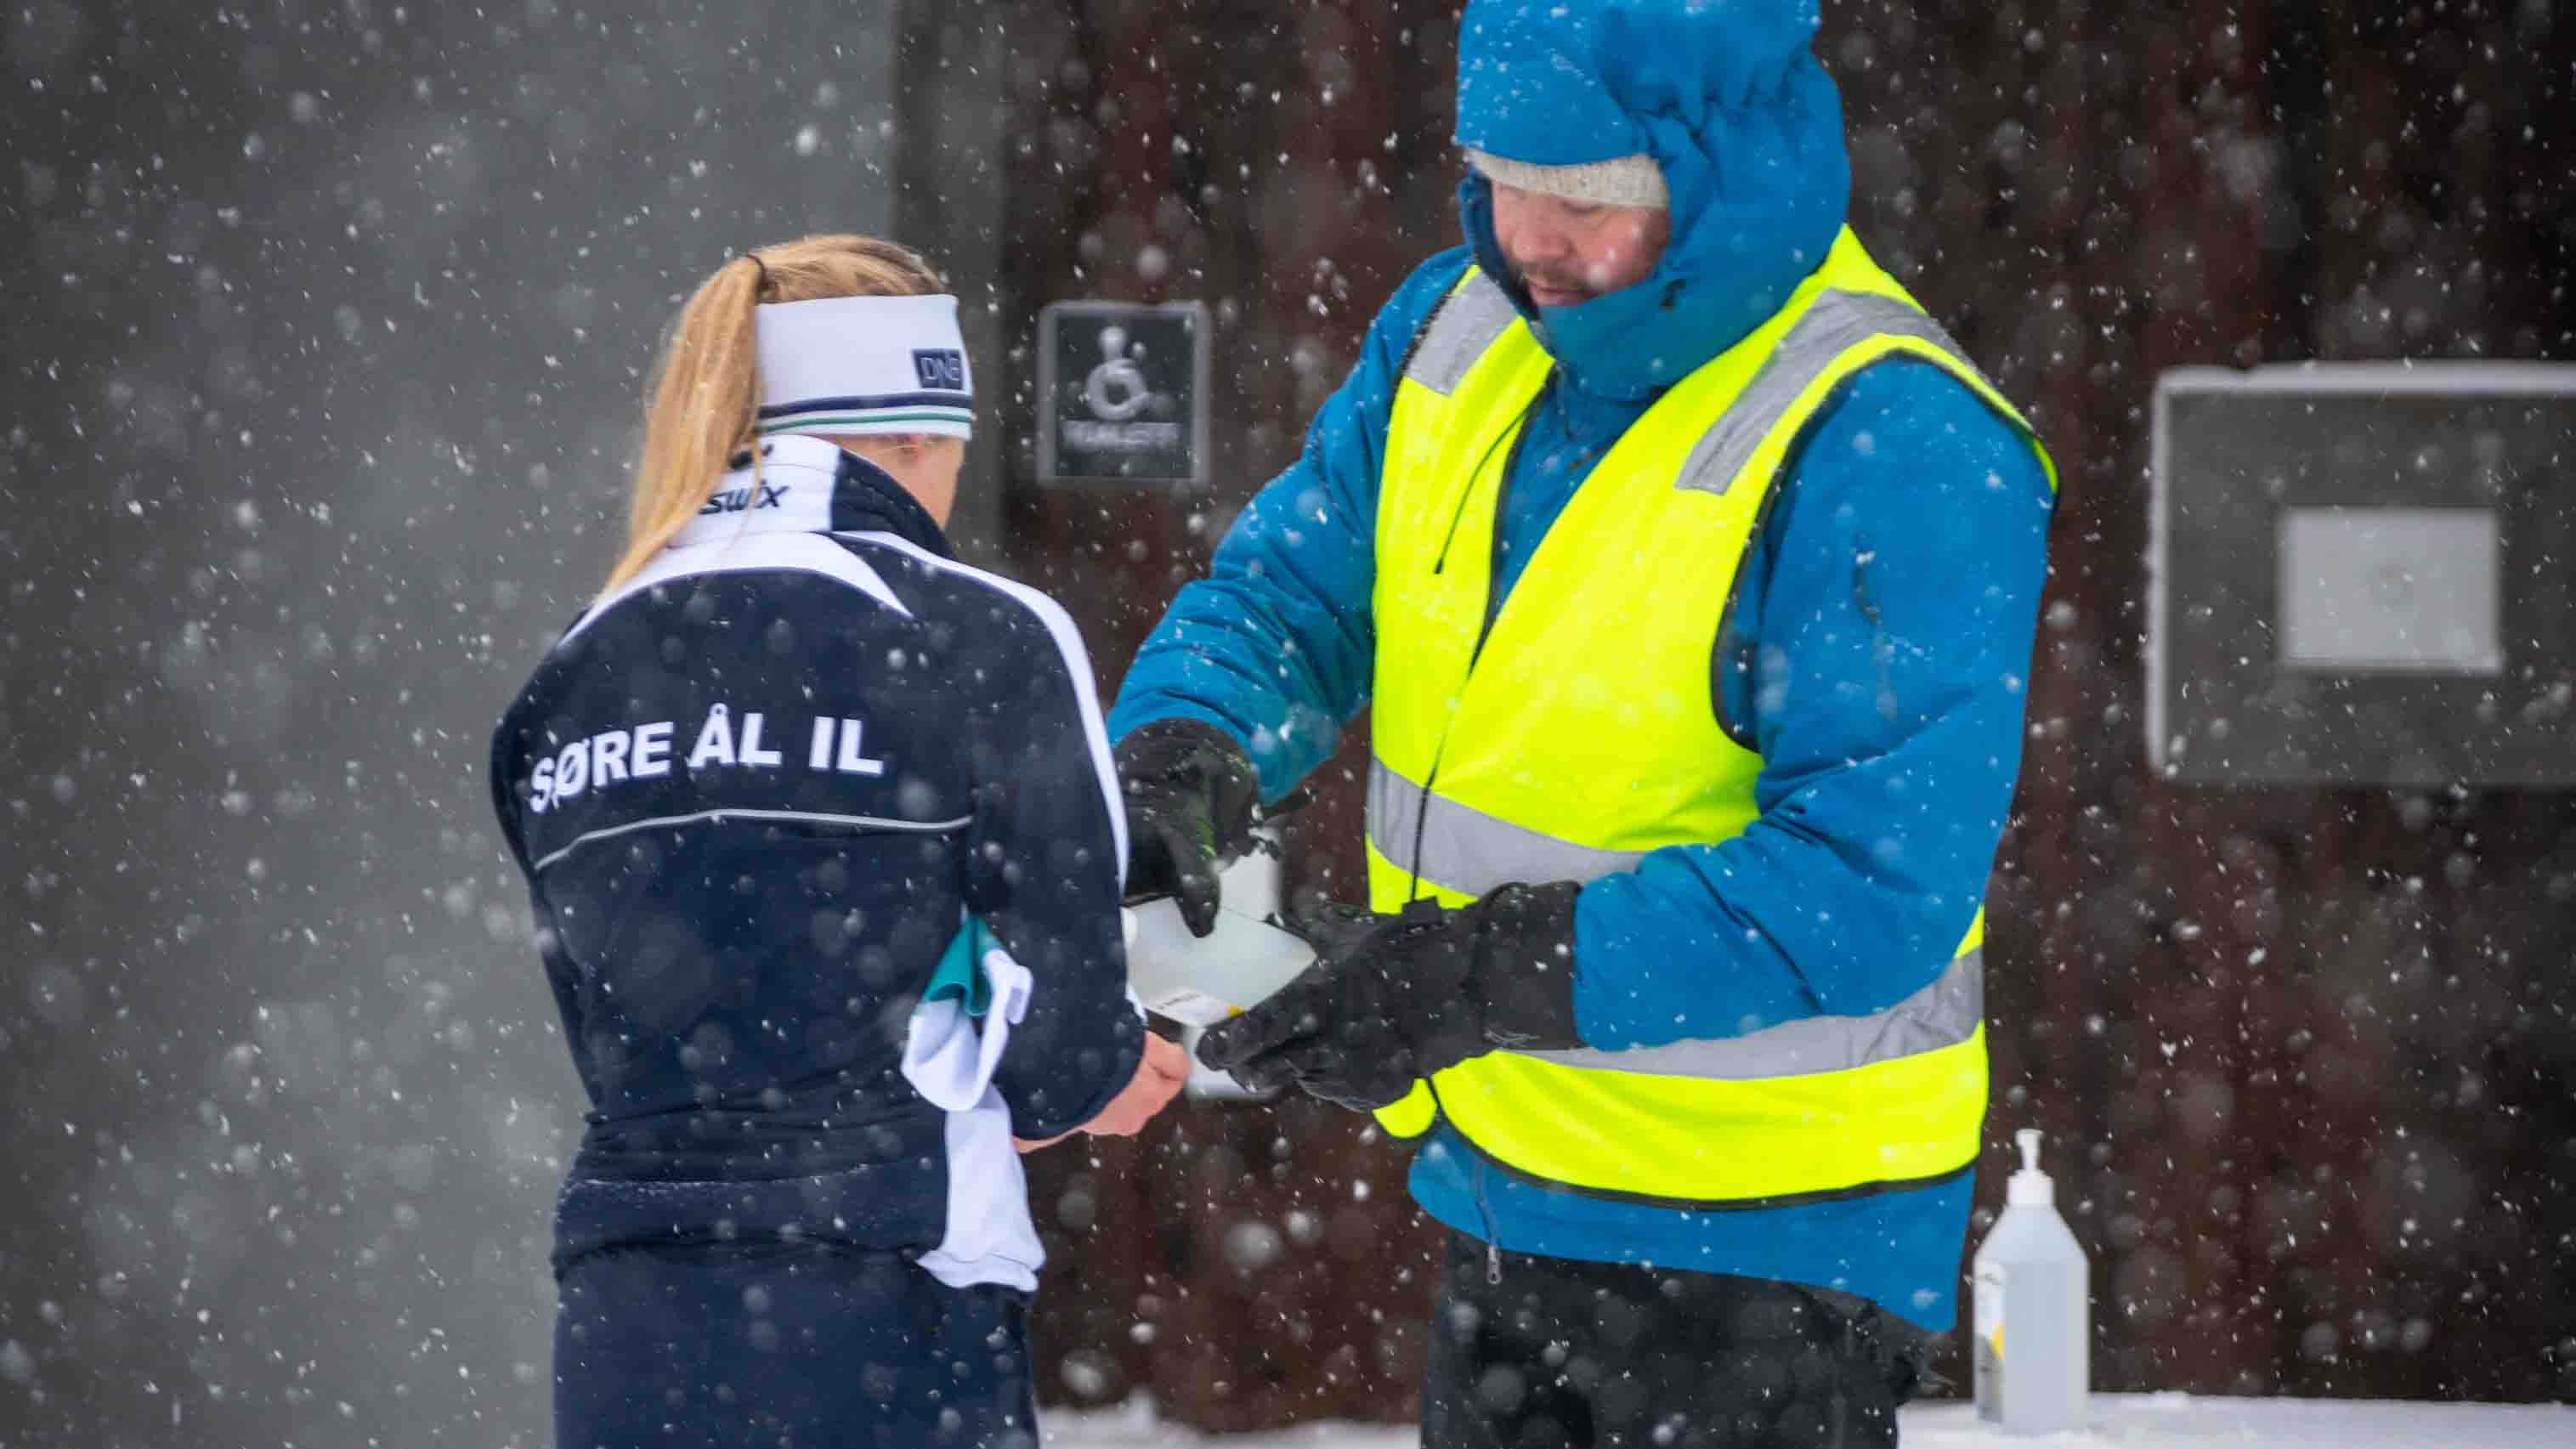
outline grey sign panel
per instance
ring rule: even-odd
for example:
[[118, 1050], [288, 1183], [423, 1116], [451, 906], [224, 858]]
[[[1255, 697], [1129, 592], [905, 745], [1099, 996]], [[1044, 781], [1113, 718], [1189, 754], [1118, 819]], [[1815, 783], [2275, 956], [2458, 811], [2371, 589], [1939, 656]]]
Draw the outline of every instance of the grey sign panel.
[[2576, 366], [2465, 362], [2175, 370], [2159, 380], [2154, 417], [2147, 651], [2147, 731], [2150, 759], [2166, 777], [2190, 784], [2556, 787], [2576, 778], [2576, 378]]
[[1038, 481], [1046, 485], [1194, 488], [1206, 482], [1209, 422], [1210, 322], [1206, 307], [1197, 301], [1154, 305], [1076, 300], [1042, 308], [1039, 329]]
[[2281, 660], [2290, 666], [2318, 669], [2392, 669], [2488, 675], [2502, 674], [2498, 511], [2490, 508], [2386, 508], [2294, 507], [2280, 513], [2278, 540]]

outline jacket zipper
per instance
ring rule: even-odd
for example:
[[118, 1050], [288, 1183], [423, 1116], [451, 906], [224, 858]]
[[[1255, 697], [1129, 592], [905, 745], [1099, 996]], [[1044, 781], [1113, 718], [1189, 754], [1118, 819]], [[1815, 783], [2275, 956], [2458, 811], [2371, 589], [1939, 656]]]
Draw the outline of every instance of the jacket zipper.
[[[1470, 677], [1490, 636], [1499, 611], [1493, 598], [1500, 559], [1502, 510], [1531, 420], [1553, 389], [1560, 369], [1552, 362], [1547, 377], [1528, 403], [1511, 434], [1513, 442], [1497, 485], [1487, 564], [1486, 599], [1467, 669]], [[1486, 1239], [1486, 1284], [1496, 1287], [1503, 1279], [1497, 1227], [1486, 1189], [1484, 1155], [1460, 1136], [1469, 1154], [1471, 1192]], [[1447, 739], [1446, 729], [1422, 787], [1409, 873], [1408, 901], [1420, 897], [1420, 861], [1431, 801]], [[1476, 478], [1501, 440], [1499, 434], [1477, 465], [1455, 511], [1432, 572], [1442, 574]], [[1447, 1117], [1437, 1086], [1427, 1077], [1423, 1079], [1439, 1117]]]
[[[1471, 474], [1455, 508], [1432, 572], [1436, 576], [1445, 572], [1445, 564], [1473, 488], [1474, 481], [1506, 434], [1512, 438], [1512, 447], [1497, 489], [1495, 546], [1499, 548], [1499, 528], [1501, 505], [1530, 422], [1555, 384], [1558, 369], [1552, 363], [1548, 377], [1526, 406], [1517, 424], [1490, 442]], [[1493, 580], [1488, 576], [1488, 615], [1492, 612], [1490, 597]]]
[[1486, 1281], [1490, 1287], [1502, 1283], [1502, 1270], [1497, 1229], [1487, 1196], [1485, 1184], [1485, 1164], [1481, 1153], [1475, 1153], [1471, 1159], [1471, 1188], [1486, 1234]]
[[[1461, 1132], [1458, 1137], [1470, 1156], [1471, 1193], [1484, 1231], [1486, 1246], [1486, 1280], [1489, 1285], [1500, 1285], [1502, 1277], [1497, 1225], [1490, 1206], [1485, 1184], [1486, 1166], [1482, 1152], [1469, 1143]], [[1434, 1100], [1436, 1117], [1445, 1119], [1447, 1115], [1437, 1087], [1428, 1077], [1423, 1084]]]

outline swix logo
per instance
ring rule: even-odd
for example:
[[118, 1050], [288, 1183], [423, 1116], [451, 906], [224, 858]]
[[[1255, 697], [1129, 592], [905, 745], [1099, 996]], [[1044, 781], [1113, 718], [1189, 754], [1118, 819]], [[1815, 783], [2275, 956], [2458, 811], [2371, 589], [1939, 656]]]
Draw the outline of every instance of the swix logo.
[[782, 507], [787, 485], [760, 484], [718, 491], [700, 509], [700, 516]]
[[925, 349], [912, 352], [919, 385], [925, 389], [964, 391], [967, 385], [964, 360], [961, 352], [951, 349]]

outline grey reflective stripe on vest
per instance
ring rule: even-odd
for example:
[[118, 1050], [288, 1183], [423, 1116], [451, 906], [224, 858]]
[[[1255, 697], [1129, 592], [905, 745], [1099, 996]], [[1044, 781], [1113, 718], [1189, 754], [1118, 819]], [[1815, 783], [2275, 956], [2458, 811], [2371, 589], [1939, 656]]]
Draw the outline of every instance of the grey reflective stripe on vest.
[[1896, 335], [1928, 341], [1974, 372], [1963, 351], [1928, 315], [1891, 297], [1829, 289], [1792, 326], [1736, 401], [1696, 445], [1681, 470], [1676, 487], [1724, 494], [1762, 443], [1803, 392], [1847, 349], [1875, 335]]
[[1742, 1081], [1848, 1070], [1955, 1046], [1970, 1039], [1983, 1018], [1982, 949], [1957, 956], [1933, 983], [1883, 1012], [1860, 1016], [1824, 1016], [1791, 1021], [1734, 1038], [1691, 1040], [1619, 1051], [1530, 1052], [1522, 1055], [1561, 1066], [1666, 1076]]
[[1403, 376], [1445, 397], [1454, 392], [1474, 364], [1520, 315], [1503, 290], [1480, 271], [1444, 298], [1412, 350]]
[[1431, 794], [1378, 761], [1373, 760], [1368, 789], [1367, 830], [1370, 841], [1387, 860], [1427, 882], [1478, 897], [1506, 883], [1584, 882], [1634, 867], [1644, 853], [1598, 849], [1543, 834]]

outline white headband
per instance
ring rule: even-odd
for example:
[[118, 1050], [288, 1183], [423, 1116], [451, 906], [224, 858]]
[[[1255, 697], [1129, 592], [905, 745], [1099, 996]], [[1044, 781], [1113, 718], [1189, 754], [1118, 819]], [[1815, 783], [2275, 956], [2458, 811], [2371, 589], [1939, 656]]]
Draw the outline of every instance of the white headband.
[[969, 438], [973, 428], [972, 386], [953, 295], [847, 297], [757, 305], [755, 314], [762, 392], [756, 425], [760, 436], [930, 434]]

